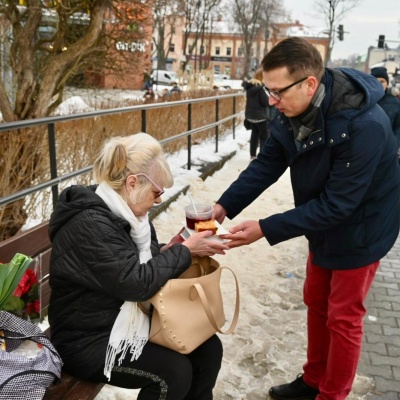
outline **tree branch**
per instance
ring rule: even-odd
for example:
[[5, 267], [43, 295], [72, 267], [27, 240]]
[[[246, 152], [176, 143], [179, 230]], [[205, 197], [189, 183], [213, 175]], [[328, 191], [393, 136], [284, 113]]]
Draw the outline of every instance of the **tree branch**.
[[3, 118], [5, 122], [11, 122], [16, 120], [14, 113], [5, 89], [4, 83], [0, 75], [0, 109], [2, 113]]

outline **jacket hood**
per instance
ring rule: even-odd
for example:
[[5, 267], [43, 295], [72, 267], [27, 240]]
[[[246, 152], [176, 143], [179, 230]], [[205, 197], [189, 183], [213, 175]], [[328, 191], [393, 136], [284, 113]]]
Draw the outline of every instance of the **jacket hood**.
[[329, 107], [328, 114], [331, 114], [341, 110], [350, 109], [356, 109], [359, 113], [364, 112], [374, 106], [381, 99], [384, 94], [383, 88], [380, 82], [373, 76], [357, 70], [349, 68], [338, 68], [336, 69], [326, 69], [326, 77], [328, 82], [331, 81], [332, 88], [331, 91], [331, 101]]
[[61, 192], [56, 206], [51, 216], [49, 224], [49, 232], [50, 238], [52, 241], [59, 228], [80, 213], [88, 209], [95, 210], [112, 215], [113, 215], [110, 210], [104, 202], [95, 192], [97, 185], [93, 185], [86, 187], [84, 186], [72, 185]]

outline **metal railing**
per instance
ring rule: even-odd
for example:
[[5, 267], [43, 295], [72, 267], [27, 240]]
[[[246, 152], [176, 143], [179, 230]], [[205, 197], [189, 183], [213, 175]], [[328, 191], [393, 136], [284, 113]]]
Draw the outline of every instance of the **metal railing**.
[[[215, 127], [215, 141], [216, 143], [215, 152], [218, 152], [219, 126], [233, 119], [232, 129], [233, 133], [233, 138], [235, 138], [235, 132], [236, 118], [242, 115], [244, 111], [237, 111], [237, 104], [236, 99], [240, 96], [244, 96], [243, 92], [228, 94], [202, 98], [147, 104], [101, 110], [76, 114], [43, 118], [6, 123], [0, 123], [0, 139], [2, 132], [43, 125], [47, 125], [48, 141], [50, 163], [50, 175], [51, 179], [7, 196], [0, 198], [0, 207], [8, 204], [40, 191], [51, 187], [53, 208], [57, 201], [59, 193], [59, 186], [61, 183], [91, 171], [94, 166], [90, 165], [70, 173], [58, 176], [56, 145], [56, 123], [81, 119], [88, 119], [103, 116], [130, 112], [135, 111], [141, 111], [141, 130], [146, 133], [147, 117], [147, 110], [161, 108], [187, 105], [187, 131], [169, 137], [159, 141], [163, 144], [187, 137], [187, 148], [188, 152], [187, 163], [187, 168], [191, 170], [191, 157], [192, 135]], [[215, 102], [215, 122], [192, 129], [192, 105], [198, 103], [211, 101]], [[219, 112], [220, 100], [232, 98], [232, 114], [225, 118], [219, 120]]]

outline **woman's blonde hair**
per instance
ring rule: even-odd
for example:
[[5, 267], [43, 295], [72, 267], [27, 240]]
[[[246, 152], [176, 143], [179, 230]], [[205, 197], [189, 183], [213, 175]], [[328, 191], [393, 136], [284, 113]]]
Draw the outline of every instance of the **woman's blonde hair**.
[[253, 85], [258, 86], [262, 86], [262, 82], [260, 80], [253, 78], [248, 82], [251, 83]]
[[[164, 187], [168, 188], [173, 185], [173, 177], [168, 164], [166, 160], [160, 143], [150, 135], [145, 133], [139, 133], [124, 137], [114, 137], [110, 139], [105, 143], [99, 156], [94, 163], [93, 172], [95, 180], [99, 183], [106, 182], [115, 190], [121, 194], [127, 177], [133, 175], [140, 173], [144, 173], [162, 188]], [[138, 176], [140, 186], [136, 194], [136, 201], [139, 202], [143, 200], [146, 194], [152, 188], [152, 184], [145, 176]]]
[[259, 69], [257, 69], [254, 75], [254, 78], [261, 82], [263, 81], [263, 71], [260, 67]]
[[259, 86], [260, 86], [264, 83], [262, 83], [263, 79], [263, 73], [262, 69], [258, 69], [254, 74], [254, 76], [249, 82], [254, 85]]

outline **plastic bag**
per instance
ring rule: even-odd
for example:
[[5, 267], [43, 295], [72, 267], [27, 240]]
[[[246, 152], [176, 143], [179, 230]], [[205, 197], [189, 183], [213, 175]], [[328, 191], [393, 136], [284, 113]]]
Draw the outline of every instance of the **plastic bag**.
[[[0, 351], [0, 400], [42, 400], [45, 393], [46, 388], [56, 381], [60, 380], [62, 364], [61, 358], [47, 337], [40, 328], [32, 323], [5, 311], [0, 311], [0, 325], [1, 337], [4, 349]], [[24, 342], [35, 342], [37, 350], [31, 344], [27, 344]]]

